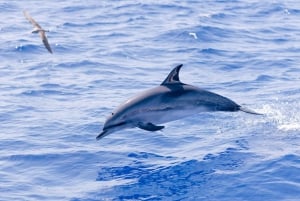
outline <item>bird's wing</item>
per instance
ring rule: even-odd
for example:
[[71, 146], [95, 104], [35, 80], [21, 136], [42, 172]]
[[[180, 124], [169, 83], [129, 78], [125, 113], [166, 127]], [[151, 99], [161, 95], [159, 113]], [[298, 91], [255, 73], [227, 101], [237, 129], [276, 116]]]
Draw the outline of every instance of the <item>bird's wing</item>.
[[45, 31], [39, 31], [40, 36], [44, 44], [44, 45], [49, 52], [52, 53], [53, 53], [48, 41], [46, 35], [45, 36]]
[[32, 23], [33, 25], [34, 26], [40, 29], [42, 29], [40, 25], [31, 17], [27, 11], [23, 11], [23, 13], [26, 19]]

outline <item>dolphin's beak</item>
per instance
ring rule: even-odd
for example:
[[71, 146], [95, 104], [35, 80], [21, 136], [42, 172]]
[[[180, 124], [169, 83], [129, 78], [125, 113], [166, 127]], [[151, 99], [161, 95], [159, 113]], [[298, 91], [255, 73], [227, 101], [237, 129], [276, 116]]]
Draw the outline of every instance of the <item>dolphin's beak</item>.
[[111, 133], [112, 133], [118, 130], [126, 128], [126, 124], [127, 125], [125, 121], [123, 122], [122, 122], [115, 124], [111, 125], [107, 125], [107, 124], [106, 122], [103, 128], [103, 131], [95, 138], [98, 140], [99, 140]]
[[107, 130], [103, 130], [96, 138], [96, 140], [99, 140], [107, 135], [108, 135]]

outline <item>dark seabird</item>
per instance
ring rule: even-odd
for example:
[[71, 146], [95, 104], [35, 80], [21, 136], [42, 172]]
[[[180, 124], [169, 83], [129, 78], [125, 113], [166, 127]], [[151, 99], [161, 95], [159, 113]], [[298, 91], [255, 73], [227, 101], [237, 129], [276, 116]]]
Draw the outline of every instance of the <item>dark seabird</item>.
[[53, 53], [50, 46], [46, 36], [45, 32], [48, 32], [42, 28], [29, 14], [28, 12], [24, 11], [23, 11], [25, 18], [30, 21], [33, 25], [34, 27], [34, 31], [33, 29], [32, 33], [39, 33], [40, 36], [47, 50], [51, 53]]

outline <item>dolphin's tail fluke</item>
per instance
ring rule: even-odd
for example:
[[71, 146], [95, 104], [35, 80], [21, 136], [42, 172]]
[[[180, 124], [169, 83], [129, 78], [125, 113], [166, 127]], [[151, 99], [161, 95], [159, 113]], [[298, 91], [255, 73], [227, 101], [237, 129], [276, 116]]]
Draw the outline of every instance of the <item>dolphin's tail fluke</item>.
[[258, 115], [264, 115], [261, 113], [259, 113], [245, 107], [241, 106], [240, 105], [239, 110], [242, 111], [246, 113]]

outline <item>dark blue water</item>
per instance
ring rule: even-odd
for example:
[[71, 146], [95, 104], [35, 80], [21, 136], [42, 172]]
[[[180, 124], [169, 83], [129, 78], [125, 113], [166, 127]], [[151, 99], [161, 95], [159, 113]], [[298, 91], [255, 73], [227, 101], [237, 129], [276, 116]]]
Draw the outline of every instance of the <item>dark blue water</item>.
[[[186, 200], [225, 201], [265, 200], [295, 201], [300, 199], [300, 66], [300, 4], [297, 0], [277, 1], [223, 1], [219, 0], [203, 1], [120, 1], [116, 0], [108, 1], [60, 1], [1, 1], [0, 48], [0, 98], [0, 200], [52, 200], [88, 201], [101, 200]], [[173, 67], [180, 63], [184, 64], [181, 74], [181, 81], [218, 93], [259, 112], [265, 113], [265, 117], [241, 113], [204, 113], [165, 124], [166, 128], [159, 132], [149, 132], [139, 129], [124, 130], [114, 133], [99, 141], [95, 140], [110, 112], [121, 103], [141, 91], [159, 85]], [[51, 30], [47, 34], [54, 53], [49, 55], [38, 36], [30, 33], [33, 26], [24, 18], [22, 12], [25, 8], [44, 28]]]

